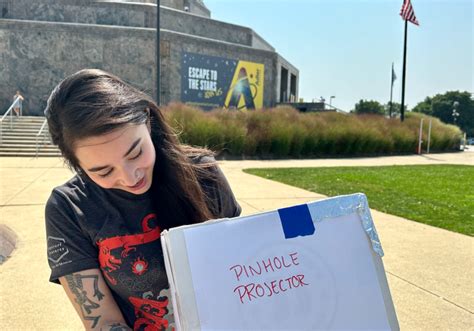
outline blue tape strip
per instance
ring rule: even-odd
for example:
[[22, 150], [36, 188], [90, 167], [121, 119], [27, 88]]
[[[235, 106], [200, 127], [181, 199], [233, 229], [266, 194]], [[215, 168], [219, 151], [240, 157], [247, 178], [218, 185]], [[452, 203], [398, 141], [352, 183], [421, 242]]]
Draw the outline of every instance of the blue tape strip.
[[300, 236], [314, 235], [315, 229], [314, 225], [308, 206], [305, 204], [300, 205], [286, 208], [278, 209], [279, 216], [280, 218], [284, 233], [286, 239], [294, 238]]

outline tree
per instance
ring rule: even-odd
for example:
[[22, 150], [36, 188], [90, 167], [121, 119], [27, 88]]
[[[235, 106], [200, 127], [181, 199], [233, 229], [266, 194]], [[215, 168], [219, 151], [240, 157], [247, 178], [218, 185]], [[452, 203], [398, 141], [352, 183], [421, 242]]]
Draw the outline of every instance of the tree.
[[428, 97], [426, 97], [424, 101], [417, 104], [412, 110], [413, 112], [417, 112], [422, 113], [427, 115], [432, 116], [432, 107], [431, 109], [432, 98]]
[[[392, 116], [390, 117], [395, 118], [400, 116], [400, 114], [401, 104], [396, 102], [392, 102]], [[385, 114], [388, 116], [390, 113], [390, 101], [382, 107], [384, 107]], [[404, 106], [405, 111], [405, 115], [407, 112], [407, 105]]]
[[357, 114], [375, 114], [384, 115], [384, 108], [379, 102], [372, 100], [363, 100], [361, 99], [355, 106], [354, 112]]
[[[436, 117], [446, 123], [455, 124], [458, 126], [470, 136], [474, 136], [474, 100], [470, 92], [449, 91], [443, 94], [438, 94], [433, 97], [427, 97], [424, 101], [417, 104], [411, 111], [419, 112]], [[454, 107], [459, 116], [455, 118], [453, 114]]]

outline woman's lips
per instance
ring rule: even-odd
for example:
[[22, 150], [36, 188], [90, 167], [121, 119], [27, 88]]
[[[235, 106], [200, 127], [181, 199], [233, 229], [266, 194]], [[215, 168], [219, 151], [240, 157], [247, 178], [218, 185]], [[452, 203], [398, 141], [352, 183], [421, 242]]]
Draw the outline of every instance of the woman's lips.
[[145, 177], [142, 178], [142, 179], [137, 182], [138, 183], [133, 186], [129, 186], [128, 188], [132, 190], [138, 190], [144, 187], [146, 183]]

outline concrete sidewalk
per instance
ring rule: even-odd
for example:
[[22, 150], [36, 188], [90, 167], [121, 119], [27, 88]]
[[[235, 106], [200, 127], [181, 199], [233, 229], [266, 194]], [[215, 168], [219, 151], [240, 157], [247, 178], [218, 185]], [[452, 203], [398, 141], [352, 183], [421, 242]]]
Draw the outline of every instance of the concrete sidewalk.
[[[71, 172], [63, 167], [62, 161], [56, 158], [0, 158], [0, 222], [15, 231], [19, 238], [18, 246], [10, 258], [0, 266], [0, 329], [5, 330], [83, 330], [82, 325], [61, 287], [48, 283], [49, 271], [47, 264], [44, 225], [44, 204], [53, 187], [62, 183], [71, 177]], [[469, 237], [378, 212], [373, 210], [372, 214], [385, 252], [383, 260], [401, 328], [408, 330], [415, 329], [464, 330], [474, 330], [474, 239]], [[243, 173], [242, 168], [258, 167], [354, 166], [359, 165], [370, 166], [400, 164], [463, 164], [474, 165], [474, 152], [447, 154], [433, 154], [424, 156], [381, 157], [377, 158], [308, 160], [262, 161], [221, 161], [220, 164], [243, 208], [243, 215], [320, 199], [324, 196]]]

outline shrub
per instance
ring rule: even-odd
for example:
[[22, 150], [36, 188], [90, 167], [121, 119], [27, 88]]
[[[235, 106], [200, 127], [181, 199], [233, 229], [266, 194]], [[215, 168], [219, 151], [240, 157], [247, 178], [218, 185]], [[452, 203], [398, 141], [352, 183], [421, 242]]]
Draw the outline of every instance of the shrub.
[[304, 126], [303, 125], [299, 125], [297, 126], [292, 126], [292, 138], [290, 146], [290, 150], [289, 155], [293, 156], [294, 157], [301, 157], [305, 142], [305, 139], [308, 134]]
[[424, 117], [423, 138], [423, 148], [427, 149], [428, 121], [432, 120], [430, 151], [450, 151], [459, 148], [461, 131], [456, 127], [444, 124], [439, 120], [425, 115], [408, 113], [403, 123], [396, 119], [389, 119], [379, 115], [367, 114], [344, 114], [333, 112], [311, 113], [300, 113], [291, 107], [281, 107], [244, 112], [218, 109], [206, 112], [199, 109], [178, 103], [173, 103], [163, 108], [166, 120], [173, 128], [183, 143], [208, 147], [219, 153], [225, 153], [235, 156], [279, 157], [309, 157], [329, 155], [338, 156], [357, 155], [404, 154], [417, 152], [420, 120]]

